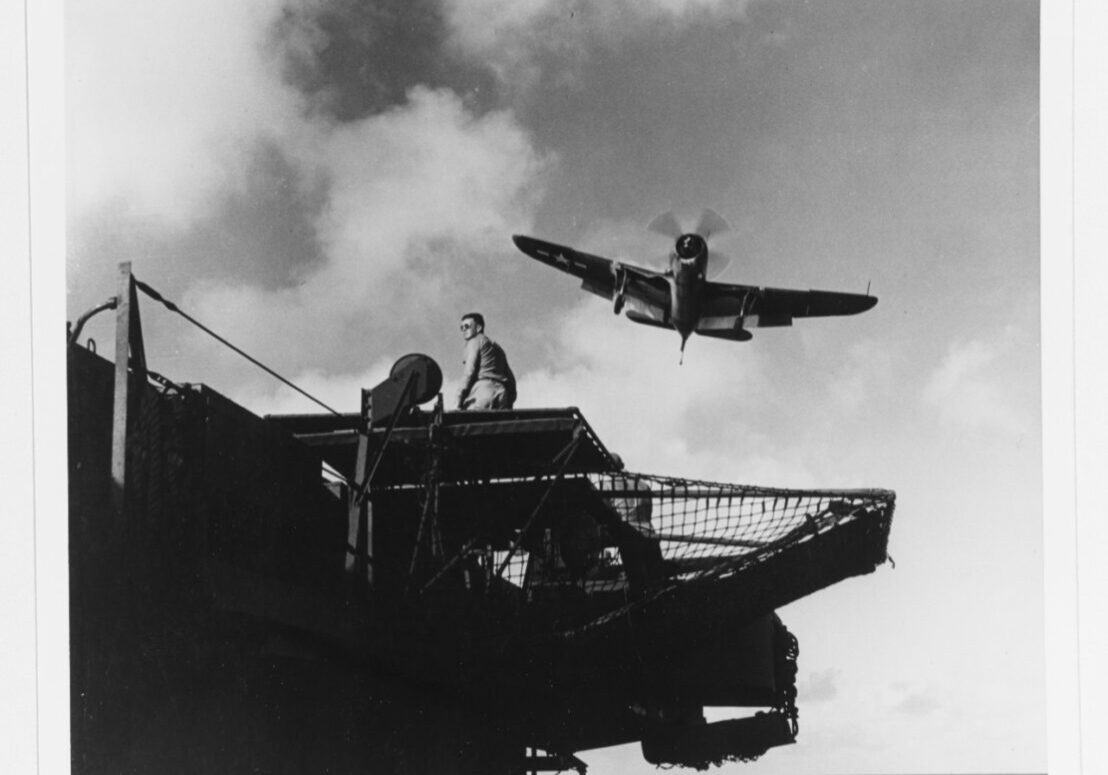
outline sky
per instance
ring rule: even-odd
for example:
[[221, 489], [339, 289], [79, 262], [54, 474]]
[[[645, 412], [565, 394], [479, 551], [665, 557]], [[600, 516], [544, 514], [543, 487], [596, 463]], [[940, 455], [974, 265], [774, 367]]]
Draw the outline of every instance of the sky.
[[[451, 396], [461, 372], [460, 314], [479, 309], [519, 375], [519, 407], [578, 406], [606, 444], [638, 471], [769, 486], [890, 488], [898, 493], [889, 549], [894, 562], [779, 610], [799, 642], [799, 741], [723, 772], [790, 773], [1042, 772], [1046, 770], [1039, 321], [1039, 23], [1037, 3], [1008, 0], [823, 2], [663, 0], [599, 4], [540, 0], [145, 2], [106, 0], [66, 5], [67, 317], [71, 320], [115, 293], [116, 265], [131, 260], [136, 275], [201, 321], [337, 409], [355, 411], [360, 388], [380, 381], [400, 355], [422, 351], [442, 364]], [[767, 286], [873, 292], [881, 303], [861, 316], [798, 321], [793, 328], [759, 330], [748, 344], [692, 337], [680, 365], [678, 335], [616, 319], [608, 304], [515, 250], [509, 236], [520, 232], [633, 263], [658, 265], [670, 245], [644, 226], [668, 209], [691, 223], [705, 206], [723, 214], [733, 229], [711, 243], [734, 258], [721, 280]], [[319, 409], [143, 297], [143, 324], [149, 367], [176, 381], [204, 382], [258, 413]], [[635, 745], [582, 753], [593, 774], [653, 772]], [[102, 316], [85, 329], [110, 356], [111, 322]]]

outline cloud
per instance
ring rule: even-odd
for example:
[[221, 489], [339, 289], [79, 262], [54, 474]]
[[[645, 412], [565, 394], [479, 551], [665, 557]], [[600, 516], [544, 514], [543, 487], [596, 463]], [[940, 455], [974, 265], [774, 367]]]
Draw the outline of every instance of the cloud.
[[259, 135], [280, 134], [297, 113], [297, 97], [271, 76], [264, 41], [265, 22], [280, 8], [280, 0], [247, 0], [230, 4], [209, 0], [186, 3], [151, 3], [138, 7], [128, 0], [108, 0], [94, 4], [75, 3], [67, 5], [67, 145], [70, 207], [81, 213], [115, 199], [125, 202], [136, 215], [179, 227], [208, 211], [212, 192], [241, 183], [245, 159], [241, 148]]
[[945, 425], [966, 430], [987, 430], [1016, 435], [1028, 433], [1027, 421], [1016, 408], [1012, 397], [1006, 387], [1003, 364], [998, 362], [1005, 351], [1007, 338], [990, 343], [979, 340], [951, 343], [941, 362], [924, 387], [922, 394], [923, 403], [938, 410], [940, 419]]
[[807, 484], [808, 472], [792, 458], [787, 434], [778, 434], [779, 392], [770, 381], [764, 357], [756, 348], [694, 336], [688, 344], [684, 364], [679, 364], [679, 339], [676, 333], [638, 325], [614, 316], [609, 305], [589, 297], [560, 317], [552, 328], [558, 332], [550, 343], [545, 366], [519, 374], [519, 406], [578, 406], [607, 446], [620, 453], [629, 468], [641, 471], [761, 484]]
[[525, 189], [542, 168], [544, 162], [530, 147], [529, 140], [508, 113], [491, 113], [475, 119], [452, 92], [418, 87], [409, 92], [407, 105], [382, 115], [344, 126], [329, 134], [314, 155], [330, 175], [332, 191], [330, 205], [323, 220], [324, 240], [339, 263], [355, 263], [360, 275], [368, 247], [373, 247], [374, 262], [397, 262], [404, 257], [397, 240], [381, 241], [387, 231], [425, 240], [446, 237], [470, 240], [506, 232], [523, 221], [534, 200]]
[[743, 18], [749, 0], [647, 0], [597, 4], [576, 0], [568, 3], [555, 0], [445, 0], [444, 9], [451, 42], [461, 50], [484, 59], [503, 82], [526, 86], [539, 78], [539, 62], [551, 56], [561, 62], [561, 77], [565, 78], [577, 62], [587, 58], [589, 49], [595, 45], [614, 46], [648, 24], [665, 23], [682, 27], [705, 18]]
[[838, 695], [838, 689], [837, 680], [842, 671], [835, 668], [829, 668], [826, 670], [810, 674], [807, 680], [798, 687], [798, 696], [801, 702], [822, 702], [835, 699]]
[[836, 372], [831, 375], [827, 382], [827, 390], [830, 400], [840, 413], [855, 413], [871, 405], [875, 398], [888, 396], [892, 388], [893, 354], [872, 340], [853, 342], [848, 348]]
[[898, 680], [889, 683], [883, 692], [881, 704], [891, 709], [895, 714], [912, 717], [918, 717], [930, 715], [943, 706], [934, 687], [929, 685], [924, 687], [917, 686], [905, 681]]
[[[365, 368], [366, 349], [407, 348], [428, 329], [444, 330], [443, 315], [453, 319], [457, 299], [488, 259], [492, 243], [511, 249], [504, 235], [524, 228], [541, 192], [541, 174], [552, 158], [538, 154], [510, 111], [475, 112], [454, 90], [416, 85], [375, 113], [347, 121], [309, 107], [297, 85], [288, 82], [274, 29], [288, 9], [277, 1], [154, 6], [140, 14], [118, 0], [94, 11], [76, 7], [68, 87], [72, 98], [69, 284], [91, 298], [73, 302], [88, 306], [114, 276], [114, 263], [132, 259], [138, 274], [213, 329], [269, 364], [310, 364], [340, 380]], [[194, 332], [173, 333], [155, 317], [146, 332], [155, 353], [169, 346], [202, 362], [208, 378], [232, 392], [250, 382], [225, 354], [210, 356], [212, 344]]]
[[476, 50], [483, 50], [512, 36], [542, 31], [548, 34], [550, 43], [573, 30], [616, 37], [637, 23], [668, 21], [676, 24], [689, 23], [699, 15], [733, 18], [742, 17], [750, 0], [637, 0], [633, 2], [617, 2], [600, 6], [578, 0], [567, 3], [559, 0], [446, 0], [446, 16], [460, 42]]
[[303, 0], [286, 6], [273, 28], [273, 37], [282, 55], [282, 74], [305, 97], [311, 110], [341, 121], [356, 120], [406, 102], [408, 91], [417, 86], [447, 89], [466, 96], [471, 106], [488, 104], [493, 96], [491, 75], [482, 59], [467, 57], [443, 45], [447, 30], [439, 0]]
[[[309, 369], [293, 375], [291, 381], [307, 393], [337, 411], [345, 413], [353, 413], [361, 410], [358, 406], [362, 388], [374, 386], [386, 379], [393, 362], [391, 358], [379, 359], [359, 373], [337, 376], [327, 374], [317, 369]], [[258, 379], [238, 390], [238, 401], [257, 414], [319, 413], [322, 407], [303, 395], [280, 383]]]
[[940, 702], [931, 693], [919, 692], [912, 692], [907, 694], [892, 707], [893, 711], [900, 714], [916, 717], [931, 715], [942, 707]]
[[246, 282], [197, 285], [186, 301], [214, 328], [244, 332], [246, 348], [277, 346], [294, 362], [314, 362], [336, 367], [346, 353], [356, 352], [371, 336], [378, 342], [411, 327], [411, 311], [440, 307], [452, 292], [451, 277], [466, 263], [486, 252], [488, 244], [526, 222], [531, 204], [527, 186], [544, 164], [509, 115], [497, 112], [474, 119], [451, 92], [414, 89], [404, 107], [317, 133], [314, 145], [288, 148], [300, 164], [329, 180], [328, 195], [314, 226], [326, 259], [321, 267], [294, 287], [271, 292]]

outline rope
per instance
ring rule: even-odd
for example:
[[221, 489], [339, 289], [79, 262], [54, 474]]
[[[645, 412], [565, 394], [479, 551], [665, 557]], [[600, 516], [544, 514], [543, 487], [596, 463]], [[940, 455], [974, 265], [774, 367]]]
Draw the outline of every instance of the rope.
[[338, 417], [341, 413], [310, 394], [207, 327], [183, 311], [174, 303], [164, 298], [161, 294], [145, 283], [135, 278], [134, 281], [136, 286], [151, 298], [163, 304], [167, 309], [178, 314], [197, 327], [265, 371], [272, 376]]

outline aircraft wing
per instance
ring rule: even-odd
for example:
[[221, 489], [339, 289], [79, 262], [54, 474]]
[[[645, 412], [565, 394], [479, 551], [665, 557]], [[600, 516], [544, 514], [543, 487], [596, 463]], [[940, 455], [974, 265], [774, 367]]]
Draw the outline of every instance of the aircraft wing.
[[572, 248], [516, 234], [512, 240], [520, 250], [529, 256], [545, 264], [582, 279], [582, 288], [610, 300], [616, 294], [616, 286], [621, 274], [625, 277], [624, 291], [626, 296], [644, 303], [661, 318], [668, 308], [669, 283], [661, 273], [633, 265], [617, 263], [610, 259], [578, 251]]
[[706, 282], [698, 333], [725, 336], [724, 332], [747, 328], [792, 325], [793, 318], [806, 317], [851, 315], [866, 311], [875, 306], [879, 299], [871, 295], [815, 290], [796, 290], [725, 284]]

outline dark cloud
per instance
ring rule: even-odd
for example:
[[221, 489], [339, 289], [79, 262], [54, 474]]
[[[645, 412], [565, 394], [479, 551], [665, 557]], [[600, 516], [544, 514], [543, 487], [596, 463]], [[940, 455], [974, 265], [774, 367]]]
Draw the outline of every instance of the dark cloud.
[[[114, 202], [72, 225], [70, 282], [77, 292], [86, 281], [97, 286], [99, 295], [109, 290], [117, 262], [132, 261], [137, 274], [160, 285], [161, 292], [177, 296], [197, 282], [220, 281], [252, 285], [268, 290], [293, 287], [322, 265], [326, 258], [317, 237], [315, 222], [326, 202], [326, 181], [307, 181], [275, 145], [263, 142], [254, 146], [249, 153], [241, 187], [222, 191], [201, 216], [182, 229], [168, 227], [159, 219], [148, 219]], [[87, 300], [79, 291], [77, 306], [88, 305], [97, 294], [90, 294]]]
[[448, 88], [462, 96], [468, 108], [480, 114], [492, 106], [496, 97], [495, 80], [485, 66], [467, 61], [461, 54], [445, 45], [446, 31], [439, 3], [434, 0], [331, 0], [306, 7], [286, 7], [273, 29], [273, 39], [283, 59], [285, 79], [309, 98], [310, 109], [343, 121], [356, 120], [404, 103], [408, 90], [417, 85]]
[[270, 290], [295, 285], [325, 260], [314, 223], [326, 202], [326, 183], [321, 181], [306, 181], [275, 146], [262, 144], [256, 148], [251, 161], [246, 190], [227, 195], [224, 205], [213, 218], [197, 226], [181, 245], [182, 252], [213, 261], [213, 269], [227, 259], [234, 268], [235, 278]]

